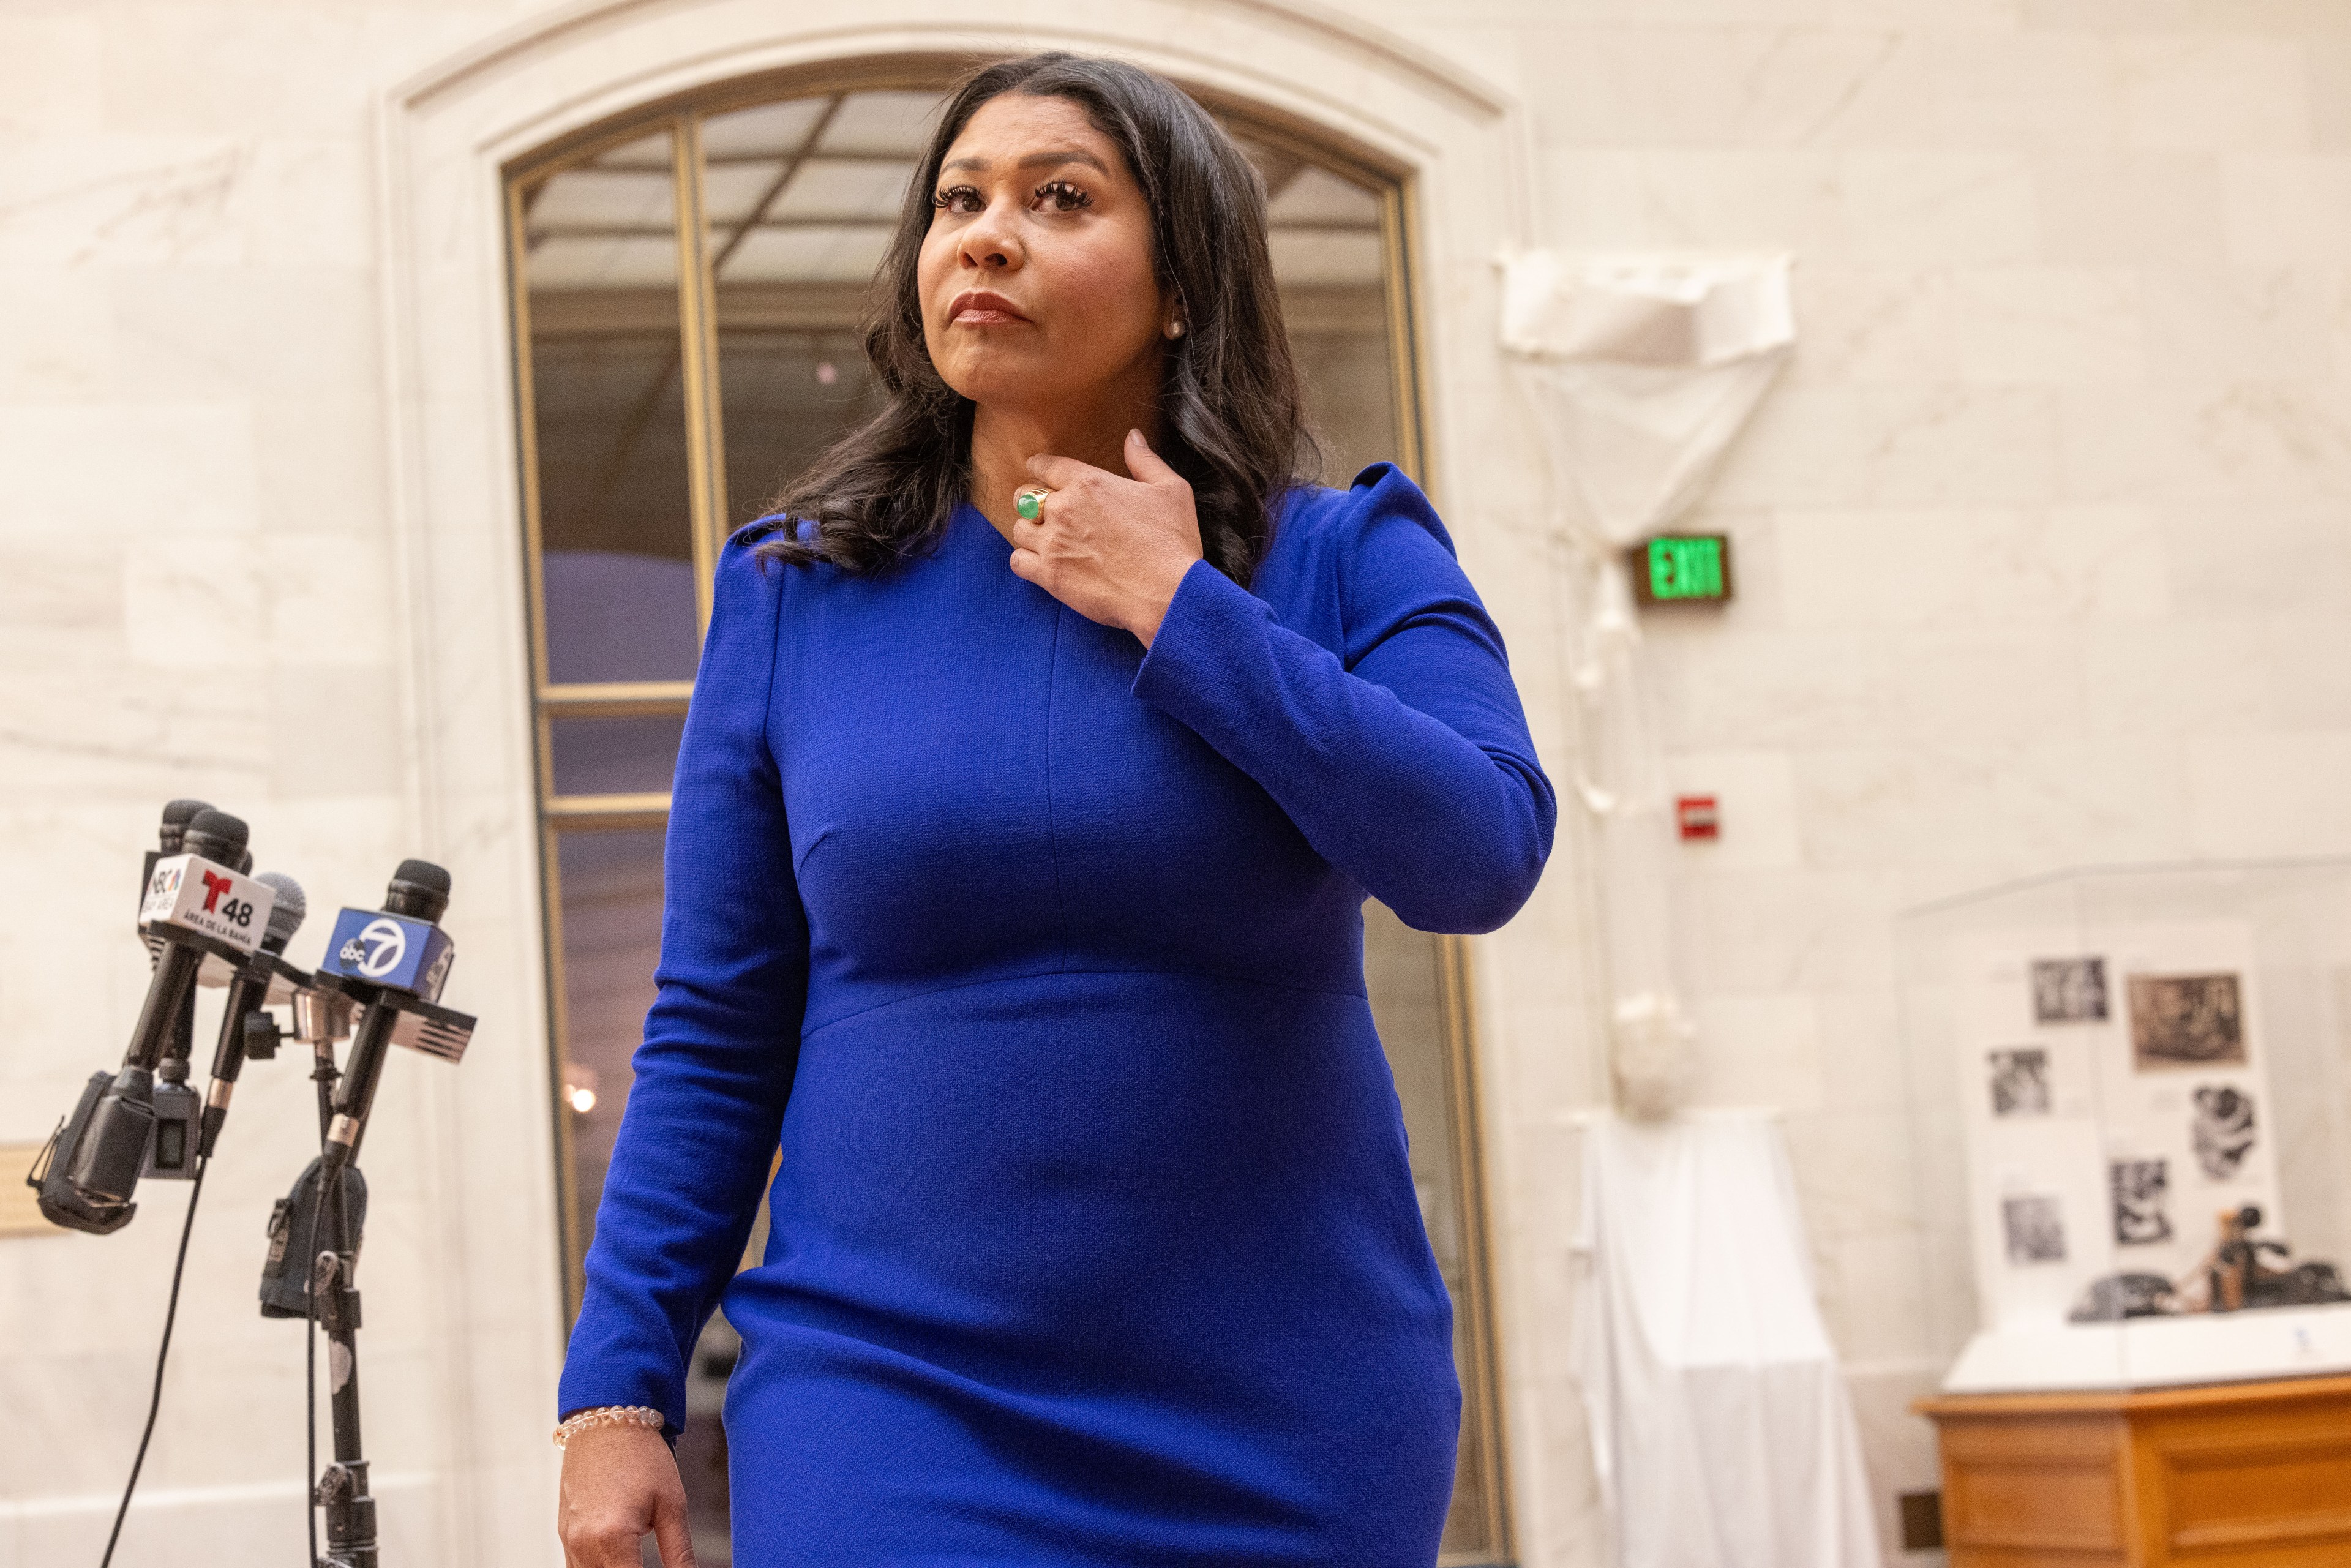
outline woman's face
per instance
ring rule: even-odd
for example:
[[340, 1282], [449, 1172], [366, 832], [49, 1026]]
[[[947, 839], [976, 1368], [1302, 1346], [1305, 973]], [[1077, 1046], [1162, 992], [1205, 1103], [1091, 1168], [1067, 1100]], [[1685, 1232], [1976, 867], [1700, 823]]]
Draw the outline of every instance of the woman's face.
[[934, 214], [917, 265], [925, 340], [933, 363], [951, 389], [980, 404], [1044, 413], [1106, 396], [1155, 396], [1169, 312], [1153, 266], [1150, 213], [1117, 147], [1069, 99], [1005, 93], [981, 105], [948, 150], [933, 193]]

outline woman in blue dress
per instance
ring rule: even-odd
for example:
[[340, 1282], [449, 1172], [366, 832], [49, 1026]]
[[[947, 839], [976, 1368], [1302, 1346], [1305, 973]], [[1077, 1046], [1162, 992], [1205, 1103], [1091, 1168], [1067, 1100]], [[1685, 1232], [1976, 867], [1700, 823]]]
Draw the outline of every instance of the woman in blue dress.
[[[1301, 479], [1312, 455], [1268, 257], [1262, 183], [1222, 129], [1170, 83], [1122, 64], [1052, 54], [984, 68], [948, 99], [878, 279], [865, 341], [886, 405], [725, 549], [672, 797], [659, 982], [603, 1194], [562, 1384], [561, 1539], [574, 1568], [632, 1566], [649, 1532], [669, 1568], [690, 1562], [674, 1439], [692, 1345], [720, 1300], [744, 1346], [726, 1394], [735, 1561], [745, 1568], [965, 1568], [1078, 1564], [1429, 1568], [1449, 1502], [1459, 1411], [1448, 1301], [1418, 1214], [1398, 1103], [1365, 997], [1361, 903], [1374, 894], [1421, 930], [1482, 933], [1510, 918], [1538, 881], [1556, 820], [1497, 633], [1422, 493], [1384, 464], [1335, 491]], [[769, 1243], [758, 1266], [736, 1271], [772, 1160]]]

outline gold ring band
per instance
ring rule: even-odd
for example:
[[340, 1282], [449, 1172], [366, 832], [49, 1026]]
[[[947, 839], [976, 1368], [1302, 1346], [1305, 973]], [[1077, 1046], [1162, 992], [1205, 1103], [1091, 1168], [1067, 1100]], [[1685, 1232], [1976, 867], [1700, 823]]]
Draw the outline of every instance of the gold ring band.
[[1034, 522], [1040, 519], [1046, 497], [1050, 492], [1046, 486], [1032, 485], [1023, 487], [1015, 493], [1015, 511], [1021, 519]]

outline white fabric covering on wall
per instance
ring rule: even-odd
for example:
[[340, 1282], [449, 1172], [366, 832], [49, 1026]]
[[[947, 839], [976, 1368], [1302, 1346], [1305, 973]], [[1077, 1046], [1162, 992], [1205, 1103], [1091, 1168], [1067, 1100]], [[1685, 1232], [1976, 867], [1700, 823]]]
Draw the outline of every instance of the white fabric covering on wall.
[[1852, 1406], [1815, 1301], [1806, 1239], [1779, 1124], [1769, 1113], [1697, 1112], [1650, 1125], [1597, 1113], [1586, 1121], [1574, 1357], [1593, 1429], [1594, 1457], [1612, 1527], [1617, 1568], [1878, 1568], [1881, 1562]]
[[1612, 1075], [1619, 1106], [1639, 1116], [1664, 1115], [1683, 1099], [1695, 1071], [1692, 1033], [1675, 969], [1674, 916], [1667, 900], [1674, 853], [1662, 751], [1625, 552], [1667, 528], [1695, 503], [1790, 353], [1795, 338], [1788, 257], [1569, 256], [1531, 250], [1504, 261], [1499, 337], [1520, 365], [1540, 414], [1565, 537], [1573, 549], [1569, 575], [1577, 628], [1573, 683], [1583, 710], [1575, 794], [1593, 819], [1610, 989]]
[[1571, 257], [1529, 251], [1505, 262], [1501, 332], [1505, 349], [1527, 361], [1544, 403], [1557, 481], [1569, 497], [1569, 525], [1597, 546], [1623, 549], [1671, 524], [1696, 501], [1790, 352], [1795, 339], [1787, 255], [1687, 260], [1663, 256]]

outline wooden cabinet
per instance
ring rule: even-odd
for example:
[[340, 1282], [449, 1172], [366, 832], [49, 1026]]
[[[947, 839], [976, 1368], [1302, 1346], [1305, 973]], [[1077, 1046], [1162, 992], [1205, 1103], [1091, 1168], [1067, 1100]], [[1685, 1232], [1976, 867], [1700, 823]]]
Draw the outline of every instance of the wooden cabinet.
[[2351, 1375], [2180, 1388], [2064, 1394], [1954, 1396], [1921, 1400], [1914, 1408], [1937, 1423], [1941, 1452], [1944, 1527], [1950, 1568], [2340, 1568], [2351, 1565]]

